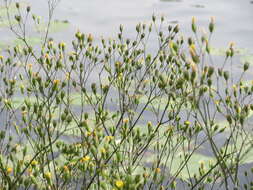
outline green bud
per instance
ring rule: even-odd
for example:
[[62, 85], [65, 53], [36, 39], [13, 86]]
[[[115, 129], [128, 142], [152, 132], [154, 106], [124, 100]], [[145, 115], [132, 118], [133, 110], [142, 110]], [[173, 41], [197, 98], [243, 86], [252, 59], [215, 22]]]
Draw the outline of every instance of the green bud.
[[249, 68], [249, 63], [247, 62], [246, 61], [243, 67], [244, 71], [247, 71]]

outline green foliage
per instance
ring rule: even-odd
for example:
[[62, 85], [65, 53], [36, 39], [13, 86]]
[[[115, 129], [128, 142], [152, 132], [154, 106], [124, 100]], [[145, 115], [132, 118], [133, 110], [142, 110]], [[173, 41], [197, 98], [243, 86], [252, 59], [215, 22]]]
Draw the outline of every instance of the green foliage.
[[[51, 33], [64, 31], [65, 30], [69, 28], [70, 24], [67, 20], [62, 20], [64, 21], [58, 20], [53, 20], [50, 24], [49, 30]], [[47, 31], [48, 23], [40, 23], [37, 28], [38, 31], [43, 32]]]

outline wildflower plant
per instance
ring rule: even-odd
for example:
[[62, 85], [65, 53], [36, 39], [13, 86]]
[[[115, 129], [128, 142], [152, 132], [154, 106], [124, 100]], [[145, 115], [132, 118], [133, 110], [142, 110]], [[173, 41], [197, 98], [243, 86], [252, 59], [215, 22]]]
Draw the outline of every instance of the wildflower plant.
[[[248, 179], [248, 184], [241, 184], [241, 165], [252, 162], [252, 131], [250, 127], [250, 119], [253, 109], [252, 100], [253, 84], [247, 80], [250, 67], [247, 62], [242, 66], [239, 77], [233, 72], [235, 51], [234, 45], [230, 43], [223, 62], [216, 63], [211, 54], [211, 38], [215, 28], [214, 17], [210, 22], [207, 33], [201, 32], [197, 26], [196, 18], [192, 18], [192, 27], [193, 37], [186, 38], [181, 36], [179, 25], [167, 25], [164, 17], [158, 18], [154, 15], [150, 24], [137, 24], [136, 29], [136, 39], [125, 38], [124, 28], [121, 24], [117, 39], [103, 39], [97, 43], [91, 34], [85, 34], [80, 31], [76, 31], [71, 45], [64, 42], [56, 42], [49, 38], [50, 24], [57, 1], [49, 1], [49, 23], [42, 42], [39, 47], [31, 46], [27, 40], [27, 30], [26, 22], [30, 18], [38, 23], [37, 17], [31, 13], [31, 7], [25, 7], [16, 2], [17, 15], [10, 15], [7, 10], [10, 5], [6, 0], [7, 18], [16, 20], [15, 26], [10, 23], [10, 30], [23, 42], [22, 46], [8, 47], [0, 57], [0, 116], [1, 120], [0, 137], [0, 189], [124, 189], [216, 189], [222, 186], [225, 189], [237, 188], [241, 189], [250, 187], [250, 170], [245, 170], [243, 179]], [[148, 44], [151, 35], [157, 35], [157, 50], [149, 51]], [[211, 156], [201, 154], [207, 148]]]

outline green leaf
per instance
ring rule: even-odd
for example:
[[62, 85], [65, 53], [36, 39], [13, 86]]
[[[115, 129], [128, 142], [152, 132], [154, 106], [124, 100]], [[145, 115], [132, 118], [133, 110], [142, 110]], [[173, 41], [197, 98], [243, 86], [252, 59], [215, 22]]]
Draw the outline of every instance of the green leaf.
[[[56, 20], [52, 21], [49, 28], [49, 32], [55, 33], [56, 32], [60, 32], [65, 30], [69, 28], [70, 24], [69, 21], [65, 20], [61, 21], [63, 20]], [[38, 31], [42, 32], [46, 32], [47, 31], [48, 23], [41, 23], [38, 27]]]
[[253, 64], [253, 54], [250, 54], [243, 56], [240, 58], [240, 62], [243, 64], [246, 62], [250, 63], [248, 64]]
[[[27, 40], [25, 41], [29, 44], [27, 45], [33, 46], [37, 45], [41, 43], [42, 43], [42, 39], [38, 37], [29, 37], [25, 39]], [[20, 39], [15, 39], [13, 42], [14, 45], [17, 46], [15, 45], [23, 46], [25, 45], [24, 41]]]
[[[225, 56], [226, 54], [226, 50], [227, 52], [228, 48], [219, 48], [211, 47], [210, 49], [210, 53], [213, 55], [221, 56]], [[238, 55], [244, 55], [250, 52], [249, 51], [249, 50], [245, 48], [235, 48], [235, 54]]]

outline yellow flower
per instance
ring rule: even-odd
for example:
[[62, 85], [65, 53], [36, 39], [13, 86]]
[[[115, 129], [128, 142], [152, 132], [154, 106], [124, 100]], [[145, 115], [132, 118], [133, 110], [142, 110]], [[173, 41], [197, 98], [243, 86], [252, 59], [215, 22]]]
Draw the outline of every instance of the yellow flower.
[[115, 183], [116, 187], [121, 188], [124, 186], [124, 182], [121, 180], [117, 180]]
[[69, 170], [68, 166], [64, 165], [63, 168], [65, 172], [68, 172]]
[[82, 162], [86, 162], [90, 160], [90, 157], [88, 156], [86, 156], [82, 158], [81, 161]]
[[54, 43], [51, 39], [48, 43], [49, 46], [52, 46]]
[[46, 53], [44, 56], [47, 60], [48, 59], [50, 58], [49, 55], [49, 54]]
[[193, 51], [196, 51], [196, 46], [193, 44], [191, 44], [190, 47]]
[[56, 85], [58, 85], [60, 82], [60, 80], [56, 79], [52, 82]]
[[149, 176], [149, 174], [145, 172], [143, 175], [144, 178], [148, 178]]
[[127, 124], [129, 121], [128, 117], [127, 119], [126, 117], [123, 121], [123, 123]]
[[28, 64], [27, 66], [31, 69], [32, 68], [32, 64]]
[[4, 57], [1, 55], [0, 56], [0, 60], [3, 60]]
[[160, 173], [161, 171], [161, 169], [160, 168], [156, 168], [155, 172], [156, 170], [156, 173]]
[[7, 174], [11, 174], [13, 170], [11, 167], [8, 167], [7, 170]]
[[32, 174], [32, 169], [30, 167], [27, 171], [29, 176], [33, 175]]
[[86, 134], [86, 136], [91, 136], [93, 134], [91, 132], [87, 131]]
[[62, 48], [65, 48], [66, 44], [63, 42], [62, 42], [58, 45]]
[[52, 176], [50, 172], [46, 172], [45, 174], [45, 178], [49, 180], [49, 178], [50, 180]]
[[39, 162], [35, 160], [34, 159], [31, 163], [32, 166], [36, 166], [38, 163]]
[[189, 126], [191, 124], [190, 121], [188, 121], [188, 120], [183, 123], [187, 126]]
[[66, 80], [69, 80], [70, 78], [70, 73], [66, 73]]
[[108, 142], [112, 140], [113, 140], [114, 137], [112, 136], [106, 136], [105, 139], [106, 137], [106, 141], [108, 141]]
[[100, 150], [102, 154], [105, 154], [106, 152], [105, 148], [101, 148]]

